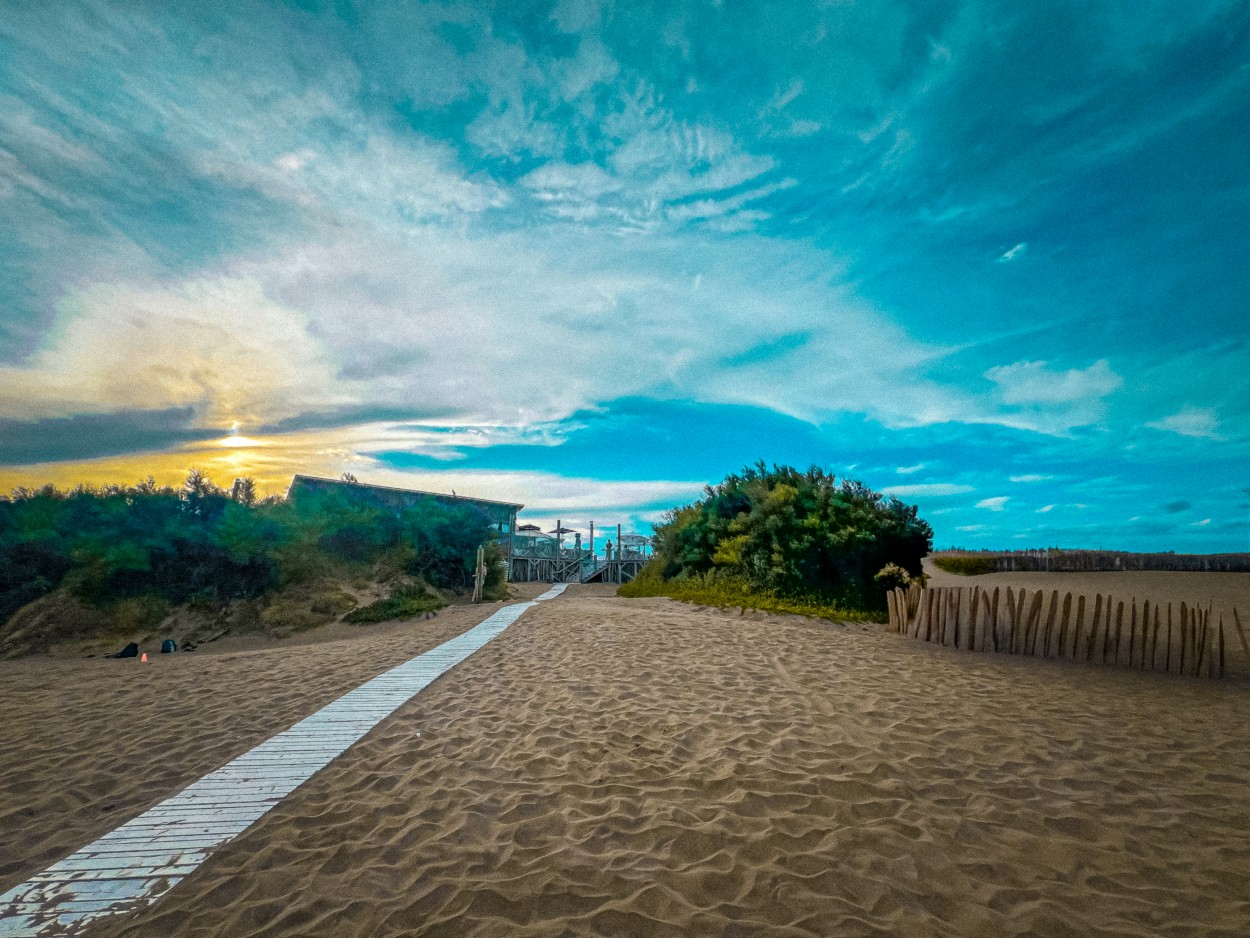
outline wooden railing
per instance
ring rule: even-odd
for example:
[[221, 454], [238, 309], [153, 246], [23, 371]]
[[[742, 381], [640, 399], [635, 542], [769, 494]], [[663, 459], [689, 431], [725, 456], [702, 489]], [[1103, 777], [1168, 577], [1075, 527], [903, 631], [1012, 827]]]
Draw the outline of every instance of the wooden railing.
[[[1213, 623], [1210, 608], [1182, 603], [1174, 616], [1173, 605], [1157, 603], [1119, 600], [1098, 594], [1091, 605], [1084, 595], [1049, 593], [1008, 588], [912, 588], [908, 592], [898, 588], [888, 595], [890, 628], [903, 635], [963, 650], [1037, 656], [1109, 664], [1191, 676], [1224, 677], [1226, 665], [1226, 632], [1222, 614]], [[1233, 629], [1250, 664], [1250, 646], [1237, 611], [1233, 609]]]

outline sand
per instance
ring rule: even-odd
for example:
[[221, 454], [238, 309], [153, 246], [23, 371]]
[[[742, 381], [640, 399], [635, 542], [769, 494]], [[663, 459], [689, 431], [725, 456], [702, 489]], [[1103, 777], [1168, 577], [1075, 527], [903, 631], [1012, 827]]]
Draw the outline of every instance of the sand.
[[1075, 596], [1085, 594], [1091, 601], [1096, 593], [1113, 594], [1116, 599], [1171, 603], [1179, 610], [1180, 602], [1212, 609], [1213, 616], [1223, 616], [1231, 627], [1233, 607], [1237, 609], [1244, 627], [1250, 632], [1250, 573], [1222, 573], [1141, 571], [1078, 573], [1021, 572], [963, 576], [942, 571], [927, 561], [924, 565], [932, 586], [981, 587], [1010, 586], [1017, 589], [1070, 592]]
[[[864, 626], [694, 607], [659, 599], [622, 600], [604, 589], [578, 588], [532, 610], [495, 641], [423, 692], [145, 912], [92, 929], [98, 936], [267, 935], [1246, 935], [1250, 930], [1250, 682], [1201, 681], [1060, 662], [952, 652]], [[0, 779], [4, 784], [3, 887], [144, 807], [194, 766], [212, 767], [248, 745], [234, 736], [288, 722], [403, 654], [399, 636], [318, 643], [268, 662], [269, 650], [225, 655], [169, 680], [163, 697], [120, 689], [118, 662], [42, 662], [40, 674], [0, 670], [9, 723], [0, 729]], [[168, 731], [161, 716], [176, 685], [200, 700]], [[13, 836], [8, 795], [41, 812]], [[80, 731], [69, 715], [41, 723], [60, 706], [82, 709], [93, 728]], [[131, 720], [119, 727], [95, 710], [124, 700]], [[75, 830], [62, 834], [57, 808], [69, 809]], [[343, 647], [354, 649], [357, 674], [349, 681]]]
[[[493, 605], [448, 607], [432, 619], [403, 624], [363, 626], [335, 625], [280, 642], [249, 635], [200, 647], [193, 653], [151, 656], [146, 666], [135, 660], [29, 658], [0, 662], [0, 872], [0, 893], [77, 849], [374, 676], [470, 628], [499, 607]], [[540, 588], [526, 584], [514, 588], [522, 597], [536, 594]]]

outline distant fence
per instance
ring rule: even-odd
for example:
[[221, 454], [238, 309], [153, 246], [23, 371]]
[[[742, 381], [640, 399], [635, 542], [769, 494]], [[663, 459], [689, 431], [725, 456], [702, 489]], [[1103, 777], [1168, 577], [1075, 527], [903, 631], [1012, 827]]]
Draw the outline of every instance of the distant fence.
[[[917, 639], [958, 649], [1094, 662], [1199, 677], [1225, 676], [1226, 632], [1222, 616], [1212, 623], [1210, 609], [1181, 603], [1176, 615], [1170, 602], [1165, 611], [1160, 603], [1114, 600], [1112, 596], [1096, 595], [1091, 611], [1085, 597], [1051, 591], [1049, 601], [1043, 591], [966, 588], [912, 588], [906, 591], [898, 588], [887, 595], [891, 630]], [[1232, 626], [1249, 663], [1250, 644], [1235, 608]]]
[[1018, 551], [989, 551], [985, 552], [953, 550], [940, 552], [935, 556], [984, 558], [996, 562], [999, 572], [1023, 571], [1060, 572], [1131, 571], [1250, 572], [1250, 553], [1201, 554], [1139, 553], [1114, 551], [1053, 549], [1039, 549]]

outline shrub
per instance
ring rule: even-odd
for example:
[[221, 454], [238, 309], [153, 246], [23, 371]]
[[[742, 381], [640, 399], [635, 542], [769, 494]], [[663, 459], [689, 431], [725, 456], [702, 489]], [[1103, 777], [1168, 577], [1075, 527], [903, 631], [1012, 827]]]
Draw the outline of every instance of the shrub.
[[[0, 625], [25, 605], [64, 586], [90, 607], [110, 608], [119, 601], [152, 597], [172, 605], [191, 603], [214, 609], [239, 600], [268, 597], [278, 589], [335, 578], [356, 578], [388, 556], [397, 574], [420, 577], [438, 588], [465, 591], [472, 587], [476, 549], [493, 538], [490, 521], [473, 506], [446, 506], [430, 498], [398, 511], [338, 492], [310, 492], [290, 501], [257, 498], [251, 480], [237, 480], [229, 494], [193, 469], [182, 488], [159, 487], [150, 479], [133, 486], [79, 487], [71, 491], [18, 489], [9, 500], [0, 499]], [[329, 613], [269, 611], [270, 618], [295, 617], [273, 626], [283, 631], [309, 627], [314, 615], [339, 615], [341, 600]], [[487, 597], [497, 597], [505, 591], [498, 548], [488, 547]]]
[[655, 534], [656, 575], [661, 581], [697, 580], [715, 571], [746, 585], [753, 594], [800, 602], [811, 602], [843, 610], [883, 610], [887, 586], [874, 576], [889, 563], [913, 577], [922, 574], [921, 560], [932, 548], [932, 529], [917, 516], [917, 508], [879, 494], [854, 479], [838, 483], [833, 475], [815, 467], [803, 472], [784, 465], [767, 469], [762, 462], [707, 488], [703, 500], [673, 511]]
[[998, 572], [999, 568], [997, 557], [967, 556], [934, 556], [933, 562], [938, 568], [950, 573], [967, 576], [988, 574]]
[[906, 570], [894, 563], [889, 563], [884, 566], [873, 578], [880, 588], [888, 592], [897, 588], [905, 589], [913, 582], [913, 578]]
[[435, 595], [422, 585], [406, 585], [394, 589], [388, 597], [357, 609], [345, 617], [343, 621], [358, 624], [365, 624], [418, 616], [441, 609], [446, 605], [445, 601]]

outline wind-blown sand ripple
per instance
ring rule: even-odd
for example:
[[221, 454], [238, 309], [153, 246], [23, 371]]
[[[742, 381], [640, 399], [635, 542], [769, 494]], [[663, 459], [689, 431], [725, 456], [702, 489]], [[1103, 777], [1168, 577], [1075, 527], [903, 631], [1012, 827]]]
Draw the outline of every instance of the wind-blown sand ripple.
[[100, 935], [1048, 935], [1244, 935], [1250, 928], [1250, 691], [1244, 681], [1202, 682], [1044, 661], [952, 653], [862, 628], [757, 614], [737, 615], [654, 600], [624, 600], [575, 591], [534, 610], [471, 659], [439, 680], [147, 911], [93, 932]]
[[200, 649], [193, 654], [153, 655], [151, 662], [32, 658], [0, 663], [0, 697], [4, 707], [0, 730], [0, 893], [62, 858], [383, 671], [437, 645], [477, 624], [498, 606], [452, 606], [430, 620], [376, 627], [335, 626], [299, 641], [268, 643], [249, 638]]

